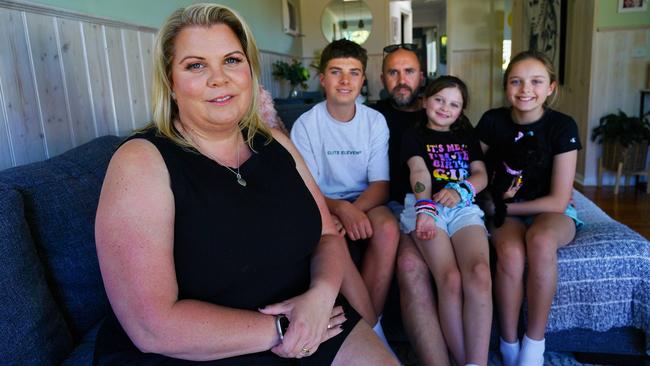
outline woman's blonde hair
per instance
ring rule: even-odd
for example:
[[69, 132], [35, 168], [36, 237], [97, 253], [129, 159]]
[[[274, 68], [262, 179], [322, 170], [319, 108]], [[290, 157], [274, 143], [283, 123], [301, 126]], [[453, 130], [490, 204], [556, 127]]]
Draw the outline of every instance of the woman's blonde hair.
[[172, 97], [172, 64], [174, 56], [174, 44], [177, 37], [184, 28], [191, 27], [209, 27], [213, 25], [223, 24], [229, 27], [238, 38], [250, 66], [252, 82], [252, 98], [251, 103], [246, 113], [238, 125], [241, 130], [247, 129], [246, 143], [252, 148], [253, 136], [258, 132], [267, 137], [267, 141], [271, 141], [271, 133], [262, 121], [257, 108], [259, 96], [259, 77], [260, 67], [258, 50], [251, 31], [245, 22], [234, 10], [221, 5], [204, 3], [191, 5], [174, 11], [163, 24], [156, 36], [153, 53], [154, 69], [152, 80], [152, 109], [153, 119], [152, 124], [156, 126], [159, 133], [169, 138], [179, 145], [188, 147], [193, 145], [174, 128], [173, 123], [179, 116], [178, 106]]
[[510, 61], [504, 73], [503, 80], [503, 86], [504, 90], [507, 89], [507, 84], [509, 75], [515, 65], [520, 62], [529, 59], [534, 59], [541, 63], [544, 67], [549, 75], [550, 84], [555, 83], [555, 87], [553, 93], [544, 101], [544, 106], [553, 106], [559, 98], [560, 88], [557, 76], [552, 62], [546, 54], [540, 51], [534, 50], [528, 50], [519, 53]]

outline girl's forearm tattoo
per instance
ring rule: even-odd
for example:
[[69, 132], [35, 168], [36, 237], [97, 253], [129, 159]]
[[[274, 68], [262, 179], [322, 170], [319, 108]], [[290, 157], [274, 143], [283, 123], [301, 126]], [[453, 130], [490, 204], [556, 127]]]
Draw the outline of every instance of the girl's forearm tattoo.
[[425, 190], [425, 186], [424, 184], [420, 182], [416, 182], [414, 188], [414, 192], [416, 193], [420, 193], [424, 191]]

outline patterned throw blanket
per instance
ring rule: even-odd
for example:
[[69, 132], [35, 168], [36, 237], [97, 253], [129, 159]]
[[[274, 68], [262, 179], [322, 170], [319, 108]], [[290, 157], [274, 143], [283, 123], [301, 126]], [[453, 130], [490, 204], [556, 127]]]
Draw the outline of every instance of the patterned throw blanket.
[[558, 251], [558, 260], [559, 268], [557, 293], [554, 299], [548, 323], [547, 331], [551, 332], [576, 328], [584, 328], [599, 331], [605, 331], [617, 327], [634, 327], [642, 330], [646, 336], [646, 352], [650, 355], [650, 242], [624, 225], [611, 218], [586, 197], [574, 190], [574, 202], [580, 218], [586, 223], [579, 231], [574, 241]]

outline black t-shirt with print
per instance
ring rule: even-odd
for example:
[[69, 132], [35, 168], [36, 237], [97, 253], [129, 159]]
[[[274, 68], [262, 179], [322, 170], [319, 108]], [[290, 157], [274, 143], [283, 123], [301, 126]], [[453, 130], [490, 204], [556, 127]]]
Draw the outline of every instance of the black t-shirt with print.
[[573, 150], [578, 150], [582, 148], [578, 133], [577, 125], [573, 118], [560, 112], [547, 108], [539, 120], [529, 124], [523, 125], [516, 124], [511, 117], [511, 108], [502, 107], [487, 111], [481, 118], [476, 128], [477, 135], [481, 142], [489, 146], [486, 156], [486, 161], [489, 170], [496, 164], [503, 162], [512, 151], [508, 151], [518, 136], [532, 132], [538, 140], [539, 152], [539, 171], [534, 174], [537, 181], [528, 181], [523, 184], [514, 198], [524, 200], [532, 200], [549, 194], [553, 164], [553, 156]]
[[405, 131], [402, 142], [402, 161], [404, 165], [412, 156], [419, 156], [423, 158], [432, 178], [432, 194], [437, 192], [449, 182], [456, 182], [464, 180], [470, 176], [470, 163], [476, 160], [482, 160], [482, 154], [479, 142], [474, 133], [467, 134], [466, 138], [449, 131], [442, 132], [419, 126], [415, 126]]
[[384, 99], [379, 101], [371, 107], [380, 112], [386, 119], [390, 134], [389, 139], [389, 150], [390, 188], [390, 200], [403, 203], [405, 194], [410, 192], [409, 175], [408, 168], [402, 163], [401, 156], [401, 144], [403, 135], [405, 131], [415, 125], [424, 124], [427, 120], [425, 109], [413, 112], [400, 111], [394, 107], [390, 99]]

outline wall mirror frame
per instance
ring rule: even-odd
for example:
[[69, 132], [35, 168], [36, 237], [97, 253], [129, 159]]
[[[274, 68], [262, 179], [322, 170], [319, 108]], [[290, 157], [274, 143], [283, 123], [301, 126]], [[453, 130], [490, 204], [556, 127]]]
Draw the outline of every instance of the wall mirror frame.
[[361, 45], [368, 39], [371, 33], [373, 24], [372, 17], [372, 13], [367, 3], [362, 0], [331, 0], [326, 6], [321, 17], [321, 30], [323, 35], [328, 42], [344, 38], [355, 42]]

